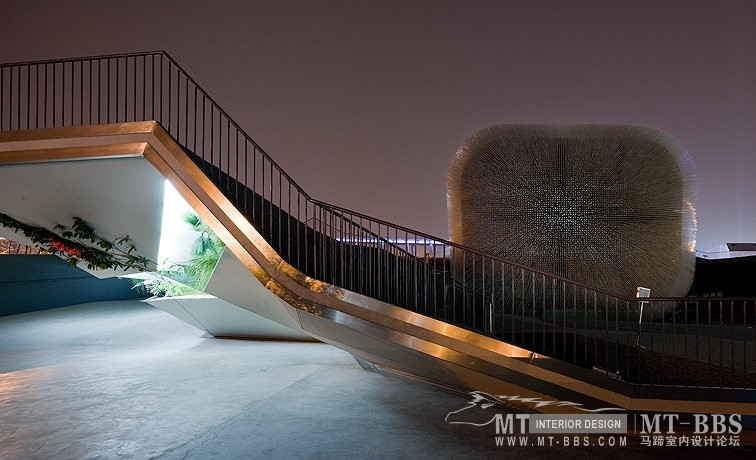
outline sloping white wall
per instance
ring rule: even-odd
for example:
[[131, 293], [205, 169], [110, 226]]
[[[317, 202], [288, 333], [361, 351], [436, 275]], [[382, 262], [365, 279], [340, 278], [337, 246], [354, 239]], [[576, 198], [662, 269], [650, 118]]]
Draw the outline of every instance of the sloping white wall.
[[[165, 180], [144, 158], [118, 158], [77, 161], [8, 165], [0, 167], [0, 211], [24, 222], [50, 229], [59, 224], [70, 226], [73, 222], [73, 217], [79, 217], [91, 224], [100, 236], [110, 240], [128, 235], [134, 242], [140, 254], [157, 262], [161, 228]], [[7, 229], [0, 229], [0, 236], [22, 243], [28, 243], [27, 239]], [[121, 273], [108, 270], [90, 272], [99, 277], [109, 277]]]

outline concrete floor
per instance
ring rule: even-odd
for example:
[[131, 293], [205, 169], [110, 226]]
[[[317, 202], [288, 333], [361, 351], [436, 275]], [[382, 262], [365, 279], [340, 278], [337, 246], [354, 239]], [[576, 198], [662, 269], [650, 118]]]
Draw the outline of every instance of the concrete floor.
[[[694, 458], [707, 453], [705, 448], [673, 449], [638, 446], [638, 438], [628, 437], [628, 447], [601, 448], [545, 447], [495, 447], [493, 426], [454, 425], [443, 422], [448, 412], [467, 406], [468, 396], [395, 375], [363, 370], [349, 354], [325, 344], [213, 339], [161, 311], [140, 302], [111, 302], [76, 306], [0, 318], [0, 459], [224, 459], [481, 458], [494, 456], [512, 458], [581, 458], [592, 456], [626, 458]], [[754, 458], [754, 452], [719, 448], [712, 454], [719, 458]]]

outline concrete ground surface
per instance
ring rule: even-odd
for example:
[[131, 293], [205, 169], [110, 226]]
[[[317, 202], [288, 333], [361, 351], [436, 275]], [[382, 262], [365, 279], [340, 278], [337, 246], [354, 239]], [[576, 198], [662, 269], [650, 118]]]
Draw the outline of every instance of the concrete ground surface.
[[446, 414], [466, 406], [470, 396], [388, 373], [363, 370], [348, 353], [323, 343], [309, 343], [216, 339], [142, 302], [129, 301], [89, 304], [0, 318], [0, 459], [349, 459], [584, 458], [588, 457], [641, 458], [755, 458], [754, 450], [723, 448], [669, 448], [640, 446], [638, 437], [628, 436], [626, 447], [496, 447], [494, 425], [479, 426], [445, 423]]

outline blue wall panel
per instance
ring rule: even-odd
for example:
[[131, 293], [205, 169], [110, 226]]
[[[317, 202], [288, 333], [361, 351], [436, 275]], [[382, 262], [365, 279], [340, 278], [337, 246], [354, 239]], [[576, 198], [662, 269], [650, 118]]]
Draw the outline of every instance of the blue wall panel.
[[133, 289], [131, 280], [114, 278], [101, 280], [78, 268], [72, 268], [63, 260], [55, 256], [0, 255], [0, 316], [15, 314], [90, 302], [141, 298], [145, 295]]

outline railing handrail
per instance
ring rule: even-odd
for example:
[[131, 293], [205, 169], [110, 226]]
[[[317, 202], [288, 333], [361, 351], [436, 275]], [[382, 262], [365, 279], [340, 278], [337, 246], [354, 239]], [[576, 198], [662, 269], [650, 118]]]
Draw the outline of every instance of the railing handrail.
[[27, 66], [33, 65], [54, 64], [71, 62], [90, 61], [108, 59], [132, 57], [138, 57], [159, 55], [163, 55], [173, 60], [165, 50], [155, 50], [153, 51], [109, 54], [85, 56], [67, 58], [47, 59], [4, 63], [0, 63], [0, 68], [6, 67]]

